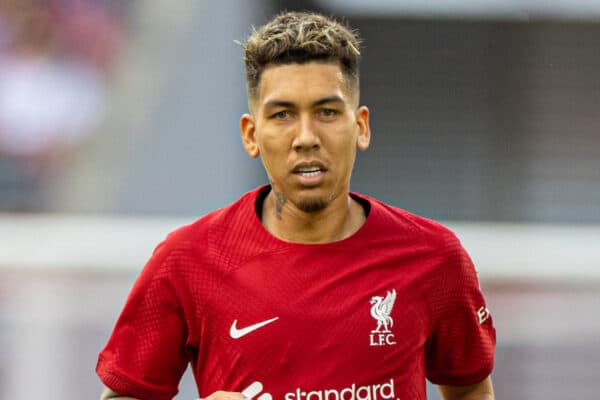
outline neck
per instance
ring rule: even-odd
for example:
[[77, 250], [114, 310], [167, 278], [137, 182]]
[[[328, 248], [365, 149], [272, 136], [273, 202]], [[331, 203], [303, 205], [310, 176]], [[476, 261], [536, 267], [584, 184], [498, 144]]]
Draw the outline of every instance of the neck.
[[355, 233], [364, 223], [366, 218], [363, 207], [348, 194], [332, 201], [325, 209], [317, 212], [305, 212], [298, 209], [289, 201], [282, 205], [272, 190], [264, 201], [262, 223], [265, 228], [274, 236], [284, 241], [298, 243], [329, 243], [345, 239]]

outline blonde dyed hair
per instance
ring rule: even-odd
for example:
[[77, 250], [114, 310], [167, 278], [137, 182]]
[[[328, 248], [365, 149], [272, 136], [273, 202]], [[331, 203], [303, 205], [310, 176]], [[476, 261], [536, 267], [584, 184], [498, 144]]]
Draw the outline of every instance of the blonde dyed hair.
[[349, 87], [358, 92], [359, 82], [360, 39], [356, 31], [333, 19], [316, 13], [298, 12], [287, 12], [278, 15], [269, 22], [253, 32], [245, 43], [240, 43], [244, 51], [244, 58], [246, 70], [246, 81], [249, 100], [257, 96], [262, 73], [267, 66], [297, 63], [301, 64], [313, 61], [328, 62], [339, 62]]

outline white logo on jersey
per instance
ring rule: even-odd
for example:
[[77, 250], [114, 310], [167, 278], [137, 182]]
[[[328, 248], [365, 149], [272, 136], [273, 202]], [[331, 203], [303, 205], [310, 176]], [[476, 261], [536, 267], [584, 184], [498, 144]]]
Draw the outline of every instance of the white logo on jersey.
[[[251, 400], [263, 390], [263, 386], [261, 382], [255, 381], [240, 393], [248, 400]], [[271, 394], [267, 393], [262, 393], [256, 400], [272, 400]]]
[[230, 328], [230, 336], [234, 339], [238, 339], [264, 326], [277, 320], [279, 318], [277, 317], [271, 319], [257, 323], [241, 329], [237, 329], [237, 320], [235, 320]]
[[[300, 388], [295, 389], [293, 392], [289, 392], [284, 395], [285, 400], [380, 400], [400, 400], [395, 393], [395, 383], [393, 377], [388, 383], [359, 386], [354, 383], [347, 387], [340, 390], [330, 389], [306, 391]], [[263, 385], [260, 381], [255, 381], [241, 392], [245, 399], [251, 400], [263, 390]], [[272, 400], [271, 394], [267, 393], [262, 393], [256, 400]]]
[[483, 306], [477, 310], [477, 312], [478, 320], [480, 325], [484, 323], [490, 316], [491, 315], [490, 312], [487, 307]]
[[370, 311], [371, 315], [377, 322], [377, 327], [371, 331], [370, 338], [370, 346], [395, 345], [394, 336], [389, 329], [393, 326], [393, 320], [390, 315], [396, 298], [396, 292], [394, 288], [391, 292], [388, 290], [385, 299], [381, 296], [373, 296], [369, 302], [372, 306]]
[[394, 380], [390, 379], [388, 383], [359, 386], [354, 383], [347, 387], [340, 390], [333, 389], [329, 389], [308, 391], [298, 388], [293, 392], [286, 393], [283, 399], [288, 400], [389, 400], [400, 400], [395, 393]]

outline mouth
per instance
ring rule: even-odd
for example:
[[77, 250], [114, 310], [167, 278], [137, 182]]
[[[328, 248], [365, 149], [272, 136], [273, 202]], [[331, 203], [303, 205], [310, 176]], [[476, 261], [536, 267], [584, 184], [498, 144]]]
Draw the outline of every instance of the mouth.
[[328, 171], [322, 164], [318, 163], [312, 163], [308, 164], [300, 164], [293, 169], [292, 173], [305, 177], [314, 177], [326, 172]]
[[309, 163], [301, 163], [295, 166], [292, 172], [297, 178], [299, 183], [303, 186], [308, 187], [313, 187], [321, 184], [325, 176], [327, 169], [323, 164], [316, 162]]

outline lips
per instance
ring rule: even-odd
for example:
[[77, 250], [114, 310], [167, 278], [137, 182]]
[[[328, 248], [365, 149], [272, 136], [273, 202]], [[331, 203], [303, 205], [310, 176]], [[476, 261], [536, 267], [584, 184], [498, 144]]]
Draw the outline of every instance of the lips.
[[321, 183], [327, 171], [327, 169], [322, 163], [318, 162], [309, 162], [307, 163], [300, 163], [295, 166], [292, 172], [299, 180], [300, 185], [312, 187]]
[[324, 165], [318, 162], [313, 162], [311, 163], [301, 163], [295, 166], [292, 172], [295, 174], [306, 176], [315, 176], [319, 174], [327, 171]]

